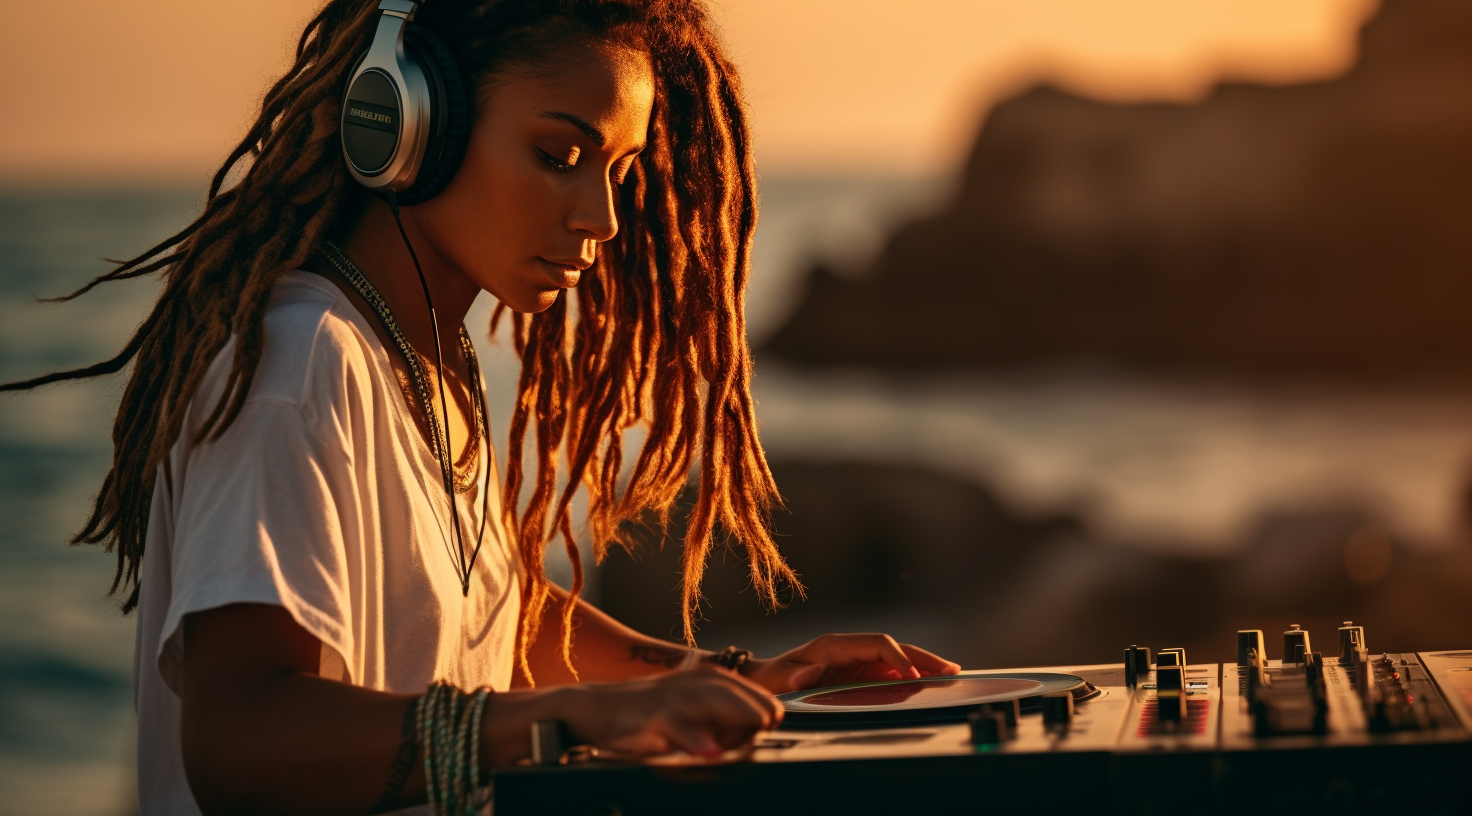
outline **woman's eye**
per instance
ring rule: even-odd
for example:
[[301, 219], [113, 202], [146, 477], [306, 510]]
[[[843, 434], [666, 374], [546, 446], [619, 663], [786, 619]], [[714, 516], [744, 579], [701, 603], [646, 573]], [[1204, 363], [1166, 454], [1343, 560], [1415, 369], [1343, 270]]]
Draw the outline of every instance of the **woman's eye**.
[[574, 150], [566, 160], [560, 159], [544, 150], [539, 148], [535, 148], [537, 154], [548, 167], [555, 172], [568, 172], [576, 166], [576, 160], [578, 155], [578, 151]]

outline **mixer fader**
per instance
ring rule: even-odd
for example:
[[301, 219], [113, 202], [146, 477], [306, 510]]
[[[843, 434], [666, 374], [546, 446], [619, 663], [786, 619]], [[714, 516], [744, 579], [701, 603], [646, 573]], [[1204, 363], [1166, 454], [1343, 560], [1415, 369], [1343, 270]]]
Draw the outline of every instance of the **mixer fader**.
[[1408, 653], [1370, 651], [1365, 628], [1349, 621], [1318, 641], [1296, 624], [1272, 638], [1257, 630], [1237, 631], [1234, 664], [1191, 663], [1183, 648], [1125, 647], [1121, 663], [964, 672], [958, 676], [818, 689], [780, 696], [788, 711], [782, 728], [759, 739], [754, 748], [713, 763], [675, 754], [637, 763], [603, 759], [502, 771], [495, 780], [496, 813], [602, 814], [902, 812], [927, 811], [1061, 813], [1099, 811], [1125, 814], [1300, 813], [1311, 807], [1339, 813], [1472, 814], [1472, 650]]

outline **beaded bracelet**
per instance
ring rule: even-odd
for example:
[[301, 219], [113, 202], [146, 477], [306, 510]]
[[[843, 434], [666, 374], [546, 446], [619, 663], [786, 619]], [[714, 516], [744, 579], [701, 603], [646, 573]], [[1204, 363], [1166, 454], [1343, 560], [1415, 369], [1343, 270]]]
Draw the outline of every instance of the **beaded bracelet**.
[[490, 801], [480, 785], [479, 756], [481, 724], [490, 690], [484, 687], [467, 693], [448, 683], [436, 681], [416, 705], [415, 723], [419, 744], [423, 747], [426, 790], [431, 809], [438, 816], [473, 816], [483, 810]]
[[402, 737], [400, 747], [390, 770], [387, 784], [372, 812], [379, 813], [393, 809], [401, 794], [403, 788], [412, 772], [419, 749], [418, 731], [417, 727], [418, 707], [417, 702], [407, 706], [402, 723]]

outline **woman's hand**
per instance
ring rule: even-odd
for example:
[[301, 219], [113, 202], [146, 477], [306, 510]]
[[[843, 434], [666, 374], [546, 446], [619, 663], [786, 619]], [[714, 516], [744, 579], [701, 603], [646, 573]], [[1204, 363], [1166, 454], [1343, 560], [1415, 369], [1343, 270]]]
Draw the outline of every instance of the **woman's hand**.
[[957, 674], [961, 669], [959, 665], [912, 645], [898, 643], [887, 634], [828, 634], [772, 659], [747, 661], [741, 672], [774, 694], [810, 688], [876, 681], [910, 679], [928, 676]]
[[605, 750], [634, 755], [655, 755], [678, 749], [697, 756], [712, 756], [750, 743], [759, 731], [773, 728], [781, 721], [783, 708], [763, 686], [725, 670], [710, 667], [668, 674], [655, 679], [630, 682], [568, 686], [556, 692], [566, 696], [562, 718], [576, 740]]

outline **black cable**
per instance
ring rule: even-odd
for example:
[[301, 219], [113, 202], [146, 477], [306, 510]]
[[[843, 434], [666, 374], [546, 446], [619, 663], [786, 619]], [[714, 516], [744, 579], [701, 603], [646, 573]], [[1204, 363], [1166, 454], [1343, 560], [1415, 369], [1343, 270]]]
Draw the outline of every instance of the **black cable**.
[[[440, 461], [445, 490], [452, 512], [456, 550], [456, 566], [462, 580], [462, 594], [468, 596], [469, 576], [458, 514], [458, 505], [454, 492], [452, 454], [450, 450], [450, 429], [448, 404], [444, 382], [445, 372], [440, 335], [436, 313], [429, 288], [416, 254], [403, 226], [395, 193], [391, 190], [385, 190], [385, 198], [393, 215], [400, 234], [409, 253], [421, 285], [430, 318], [433, 335], [438, 388], [444, 422], [444, 440], [436, 440]], [[432, 432], [437, 432], [435, 417], [428, 417]], [[478, 539], [476, 546], [476, 556], [481, 543]], [[470, 562], [472, 569], [475, 559], [472, 555]], [[489, 482], [485, 490], [489, 492]], [[482, 518], [482, 528], [486, 522]]]

